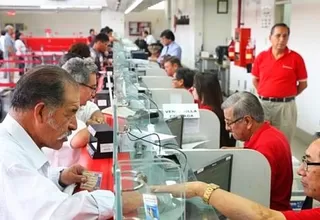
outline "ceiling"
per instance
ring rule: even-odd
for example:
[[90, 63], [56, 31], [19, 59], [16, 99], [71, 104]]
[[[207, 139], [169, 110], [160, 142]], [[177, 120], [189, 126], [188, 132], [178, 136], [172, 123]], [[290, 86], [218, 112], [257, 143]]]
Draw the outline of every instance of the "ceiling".
[[149, 7], [154, 5], [164, 0], [144, 0], [143, 2], [136, 7], [133, 11], [135, 12], [139, 12], [145, 10]]
[[[123, 12], [132, 4], [137, 0], [28, 0], [30, 1], [22, 0], [11, 0], [9, 5], [8, 1], [0, 1], [0, 10], [66, 10], [71, 11], [69, 10], [85, 11], [90, 9], [93, 10], [100, 10], [107, 7], [111, 10], [116, 11]], [[163, 0], [143, 0], [132, 12], [139, 12], [145, 10], [149, 7], [155, 5]], [[100, 6], [100, 8], [94, 7], [96, 6]], [[57, 6], [59, 8], [53, 8]]]
[[[135, 0], [106, 0], [107, 2], [108, 7], [113, 10], [118, 10], [116, 11], [124, 12], [129, 6], [135, 2]], [[132, 11], [135, 12], [139, 12], [145, 10], [149, 7], [154, 5], [164, 0], [144, 0]], [[118, 3], [119, 1], [120, 3], [119, 7], [117, 7]]]

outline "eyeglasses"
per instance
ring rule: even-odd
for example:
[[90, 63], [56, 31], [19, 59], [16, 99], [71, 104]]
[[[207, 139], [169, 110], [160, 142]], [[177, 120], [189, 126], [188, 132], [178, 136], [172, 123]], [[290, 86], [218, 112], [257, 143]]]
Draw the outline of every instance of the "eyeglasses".
[[320, 162], [308, 162], [307, 158], [308, 157], [304, 156], [302, 158], [302, 164], [303, 168], [307, 173], [308, 171], [308, 166], [320, 166]]
[[229, 122], [225, 121], [227, 126], [230, 127], [231, 125], [236, 123], [244, 118], [245, 117], [241, 117], [233, 121]]
[[81, 85], [91, 89], [93, 91], [91, 92], [96, 92], [97, 88], [95, 87], [93, 87], [83, 83], [78, 83]]

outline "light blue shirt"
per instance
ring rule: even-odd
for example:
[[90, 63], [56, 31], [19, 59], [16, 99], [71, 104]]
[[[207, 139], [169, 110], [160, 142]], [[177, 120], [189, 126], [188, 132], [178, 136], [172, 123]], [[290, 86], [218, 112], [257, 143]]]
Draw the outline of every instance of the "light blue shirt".
[[[11, 36], [7, 33], [6, 34], [4, 38], [4, 46], [2, 46], [4, 50], [3, 53], [4, 51], [4, 57], [7, 58], [10, 56], [14, 55], [15, 53], [15, 48], [14, 41]], [[11, 47], [14, 52], [14, 54], [9, 54], [9, 47]]]
[[164, 46], [158, 59], [159, 64], [160, 62], [163, 58], [163, 56], [167, 55], [174, 56], [178, 57], [181, 61], [181, 55], [182, 51], [180, 46], [176, 43], [173, 41], [174, 42], [170, 42], [172, 43], [166, 46]]

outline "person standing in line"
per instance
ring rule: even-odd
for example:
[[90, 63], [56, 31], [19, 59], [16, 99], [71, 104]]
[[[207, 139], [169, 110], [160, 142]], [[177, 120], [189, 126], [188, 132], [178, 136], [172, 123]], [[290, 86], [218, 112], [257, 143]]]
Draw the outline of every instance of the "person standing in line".
[[91, 48], [93, 46], [95, 39], [95, 34], [96, 36], [95, 31], [95, 30], [91, 28], [89, 31], [90, 36], [89, 34], [88, 39], [88, 43], [87, 43]]
[[[1, 30], [0, 41], [0, 60], [3, 60], [4, 46], [4, 40], [6, 33], [6, 31], [5, 30]], [[3, 65], [1, 64], [0, 64], [1, 67]]]
[[269, 38], [272, 44], [269, 50], [261, 52], [257, 57], [254, 63], [252, 72], [253, 78], [253, 84], [255, 87], [264, 109], [266, 120], [270, 121], [271, 124], [276, 127], [284, 133], [290, 142], [291, 142], [294, 136], [297, 122], [297, 111], [295, 98], [307, 88], [307, 72], [303, 58], [296, 52], [288, 48], [287, 46], [290, 33], [290, 29], [285, 23], [278, 23], [273, 26]]
[[20, 71], [19, 74], [21, 77], [24, 73], [25, 69], [25, 57], [27, 50], [26, 46], [23, 41], [22, 37], [23, 37], [22, 33], [19, 32], [15, 34], [15, 47], [17, 58], [20, 61], [18, 65]]
[[104, 34], [105, 33], [101, 33], [95, 36], [95, 41], [92, 48], [90, 48], [90, 55], [92, 59], [93, 59], [99, 70], [100, 72], [103, 68], [103, 64], [105, 56], [106, 55], [104, 55], [107, 50], [109, 42], [110, 42], [109, 39], [108, 35]]
[[[5, 68], [6, 68], [10, 69], [15, 67], [13, 62], [15, 58], [15, 53], [14, 36], [14, 30], [13, 26], [9, 25], [8, 24], [5, 28], [6, 33], [4, 38], [3, 55], [4, 60], [6, 60], [10, 62], [5, 62]], [[14, 73], [12, 72], [7, 71], [4, 75], [4, 76], [6, 79], [9, 74], [9, 82], [13, 82], [14, 80]]]

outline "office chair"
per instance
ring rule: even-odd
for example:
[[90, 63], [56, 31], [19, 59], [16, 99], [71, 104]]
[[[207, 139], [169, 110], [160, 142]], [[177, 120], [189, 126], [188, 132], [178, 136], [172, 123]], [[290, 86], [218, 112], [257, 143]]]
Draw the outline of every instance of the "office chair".
[[313, 198], [307, 196], [303, 204], [301, 209], [304, 210], [308, 209], [312, 209], [313, 203]]

